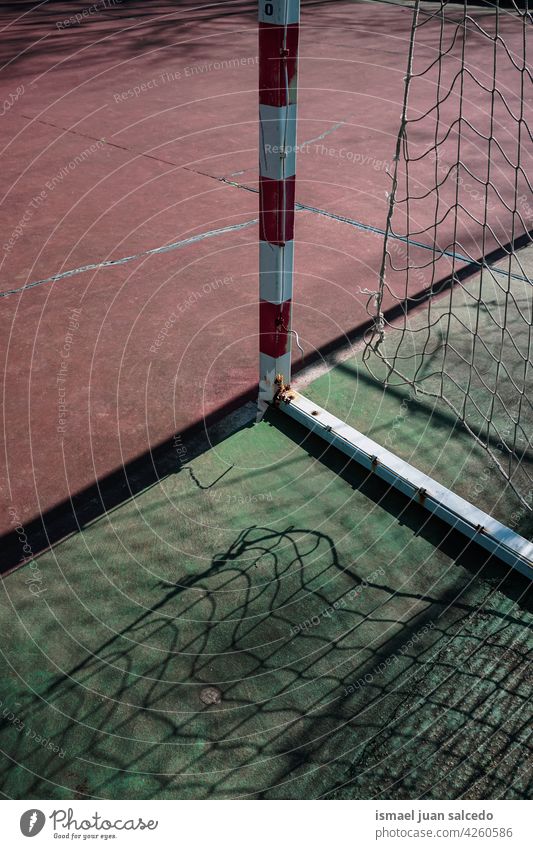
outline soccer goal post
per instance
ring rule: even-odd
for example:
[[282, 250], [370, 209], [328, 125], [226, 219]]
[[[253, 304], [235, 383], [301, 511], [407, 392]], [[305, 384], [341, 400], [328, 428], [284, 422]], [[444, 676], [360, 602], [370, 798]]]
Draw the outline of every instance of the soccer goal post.
[[[472, 2], [415, 2], [408, 12], [413, 20], [406, 50], [406, 76], [395, 149], [381, 264], [367, 287], [372, 324], [364, 344], [363, 363], [382, 386], [405, 385], [414, 393], [434, 398], [487, 454], [526, 512], [532, 509], [531, 437], [533, 421], [531, 378], [533, 290], [529, 271], [533, 266], [533, 197], [529, 174], [532, 154], [528, 99], [531, 82], [527, 51], [532, 21], [527, 2], [495, 3], [481, 12]], [[260, 82], [260, 412], [271, 403], [392, 486], [529, 578], [533, 577], [533, 545], [528, 540], [403, 459], [290, 388], [290, 355], [295, 178], [297, 62], [299, 7], [297, 0], [261, 1], [259, 6]]]
[[260, 222], [260, 305], [259, 330], [260, 347], [259, 412], [263, 413], [267, 405], [273, 401], [280, 380], [290, 383], [291, 365], [291, 328], [294, 228], [296, 141], [296, 103], [300, 0], [259, 0], [259, 124], [260, 146], [259, 154]]

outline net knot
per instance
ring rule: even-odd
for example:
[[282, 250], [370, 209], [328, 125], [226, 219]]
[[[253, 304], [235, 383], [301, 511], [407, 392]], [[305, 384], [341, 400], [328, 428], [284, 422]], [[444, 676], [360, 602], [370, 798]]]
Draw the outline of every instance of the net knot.
[[378, 346], [384, 341], [385, 325], [385, 320], [384, 315], [381, 309], [381, 290], [371, 290], [367, 288], [363, 288], [359, 287], [359, 292], [369, 296], [367, 303], [367, 310], [371, 299], [373, 299], [374, 303], [375, 314], [373, 318], [373, 322], [374, 330], [377, 334], [379, 338], [377, 344]]

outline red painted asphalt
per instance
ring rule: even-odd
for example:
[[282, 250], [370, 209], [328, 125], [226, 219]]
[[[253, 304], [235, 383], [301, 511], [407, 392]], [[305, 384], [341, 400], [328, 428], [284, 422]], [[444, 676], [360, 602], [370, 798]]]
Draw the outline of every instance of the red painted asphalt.
[[[15, 292], [0, 299], [6, 452], [2, 460], [2, 498], [26, 523], [163, 441], [254, 393], [257, 376], [258, 263], [257, 126], [257, 30], [255, 4], [235, 1], [199, 10], [193, 3], [131, 2], [88, 15], [80, 24], [63, 25], [84, 3], [54, 3], [23, 16], [3, 11], [3, 64], [0, 98], [10, 103], [2, 118], [2, 292]], [[370, 225], [384, 227], [391, 165], [400, 116], [410, 12], [407, 8], [344, 2], [303, 3], [300, 58], [299, 143], [308, 142], [297, 159], [297, 202]], [[307, 351], [314, 351], [358, 327], [368, 318], [360, 288], [375, 288], [382, 247], [381, 237], [325, 215], [300, 209], [296, 217], [296, 260], [294, 324]], [[494, 235], [506, 242], [510, 220], [503, 206], [494, 211]], [[466, 253], [481, 255], [475, 234], [465, 227], [460, 239]], [[423, 228], [436, 211], [420, 202], [411, 219]], [[416, 101], [427, 106], [435, 99], [435, 82], [427, 80]], [[130, 259], [44, 282], [50, 276], [123, 258]], [[435, 177], [421, 165], [418, 175], [422, 185]], [[434, 30], [427, 28], [427, 52], [436, 47]], [[175, 242], [183, 243], [164, 253], [146, 252]], [[421, 151], [431, 140], [422, 135], [416, 139]], [[496, 119], [505, 126], [504, 107], [498, 107]], [[503, 169], [503, 159], [496, 151], [493, 167]], [[509, 103], [516, 105], [518, 92], [508, 92]], [[5, 517], [0, 532], [12, 528]], [[452, 236], [445, 224], [440, 238]]]

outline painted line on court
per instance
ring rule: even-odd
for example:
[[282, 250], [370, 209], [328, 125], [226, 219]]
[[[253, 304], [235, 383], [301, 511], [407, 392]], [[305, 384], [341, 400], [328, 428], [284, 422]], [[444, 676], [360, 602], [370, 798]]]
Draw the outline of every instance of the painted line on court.
[[186, 239], [174, 242], [136, 254], [113, 260], [108, 260], [98, 263], [93, 263], [53, 275], [47, 278], [35, 281], [18, 288], [0, 292], [0, 298], [14, 295], [35, 287], [94, 270], [121, 265], [147, 256], [161, 254], [190, 245], [205, 239], [248, 228], [258, 223], [259, 219], [255, 218], [241, 223], [208, 231]]

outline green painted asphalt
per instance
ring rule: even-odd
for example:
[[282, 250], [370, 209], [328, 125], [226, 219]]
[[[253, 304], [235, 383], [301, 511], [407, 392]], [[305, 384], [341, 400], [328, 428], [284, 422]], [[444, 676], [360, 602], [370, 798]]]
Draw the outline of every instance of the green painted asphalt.
[[[482, 282], [478, 273], [435, 300], [430, 299], [411, 312], [392, 321], [380, 349], [384, 358], [408, 379], [416, 378], [417, 392], [396, 373], [388, 373], [386, 363], [371, 353], [367, 358], [368, 368], [361, 364], [361, 354], [355, 354], [312, 383], [303, 394], [527, 538], [533, 538], [533, 453], [530, 440], [533, 433], [533, 400], [524, 367], [531, 356], [531, 284], [484, 271]], [[509, 269], [516, 274], [533, 273], [533, 249], [521, 250]], [[462, 413], [468, 426], [491, 451], [485, 449], [459, 422], [457, 411]], [[515, 488], [508, 485], [498, 466], [510, 474]], [[496, 264], [503, 271], [509, 271], [508, 259]], [[512, 445], [520, 462], [506, 449]], [[385, 389], [383, 381], [388, 377], [389, 384]], [[435, 396], [443, 395], [448, 403]]]
[[[265, 422], [244, 428], [195, 458], [185, 443], [171, 475], [3, 580], [0, 697], [3, 794], [18, 798], [375, 798], [522, 798], [530, 792], [531, 762], [528, 741], [531, 712], [527, 657], [531, 618], [524, 579], [499, 566], [435, 521], [293, 424], [279, 411]], [[348, 366], [318, 380], [307, 393], [325, 400], [324, 387], [340, 402], [347, 392]], [[221, 703], [205, 705], [199, 695], [207, 684], [221, 689]], [[362, 415], [371, 384], [357, 380], [358, 411]]]

